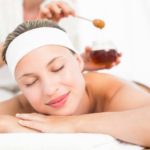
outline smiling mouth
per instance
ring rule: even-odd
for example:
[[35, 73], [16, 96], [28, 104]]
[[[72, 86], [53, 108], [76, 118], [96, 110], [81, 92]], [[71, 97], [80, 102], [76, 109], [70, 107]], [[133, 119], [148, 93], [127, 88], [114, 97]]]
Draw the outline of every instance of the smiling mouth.
[[59, 108], [63, 106], [64, 106], [64, 105], [66, 102], [70, 93], [70, 92], [67, 93], [62, 95], [52, 100], [46, 104], [46, 105], [50, 106], [54, 108]]

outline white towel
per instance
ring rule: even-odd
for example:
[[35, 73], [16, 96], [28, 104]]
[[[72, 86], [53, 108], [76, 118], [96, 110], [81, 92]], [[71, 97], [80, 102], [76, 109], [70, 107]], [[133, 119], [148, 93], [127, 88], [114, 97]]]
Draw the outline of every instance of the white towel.
[[88, 134], [84, 133], [74, 134], [49, 134], [39, 133], [41, 134], [35, 133], [13, 133], [9, 134], [0, 134], [0, 150], [142, 150], [143, 148], [139, 146], [129, 144], [120, 142], [114, 138], [108, 135], [100, 134]]

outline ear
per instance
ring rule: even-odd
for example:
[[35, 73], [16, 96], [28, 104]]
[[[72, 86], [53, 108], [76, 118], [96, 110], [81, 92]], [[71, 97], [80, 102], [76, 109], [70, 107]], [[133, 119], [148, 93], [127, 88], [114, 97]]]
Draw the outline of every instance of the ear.
[[79, 54], [74, 54], [75, 57], [79, 65], [81, 71], [85, 70], [84, 69], [84, 62], [82, 58]]

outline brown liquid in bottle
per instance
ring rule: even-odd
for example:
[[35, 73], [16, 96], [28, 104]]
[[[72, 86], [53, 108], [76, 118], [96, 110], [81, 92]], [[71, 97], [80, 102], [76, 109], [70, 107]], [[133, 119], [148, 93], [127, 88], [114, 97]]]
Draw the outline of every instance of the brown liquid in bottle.
[[108, 65], [116, 61], [119, 55], [120, 57], [120, 54], [114, 49], [110, 49], [107, 51], [103, 49], [99, 50], [95, 50], [90, 52], [92, 53], [90, 54], [92, 59], [95, 64], [104, 64]]

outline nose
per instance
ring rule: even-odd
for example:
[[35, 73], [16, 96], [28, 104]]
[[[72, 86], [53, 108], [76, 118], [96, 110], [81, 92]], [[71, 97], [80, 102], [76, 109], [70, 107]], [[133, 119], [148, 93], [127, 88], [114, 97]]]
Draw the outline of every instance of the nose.
[[47, 80], [46, 78], [43, 82], [42, 89], [44, 95], [47, 96], [51, 96], [57, 92], [59, 88], [58, 89], [58, 84], [56, 80], [54, 79], [47, 78]]

